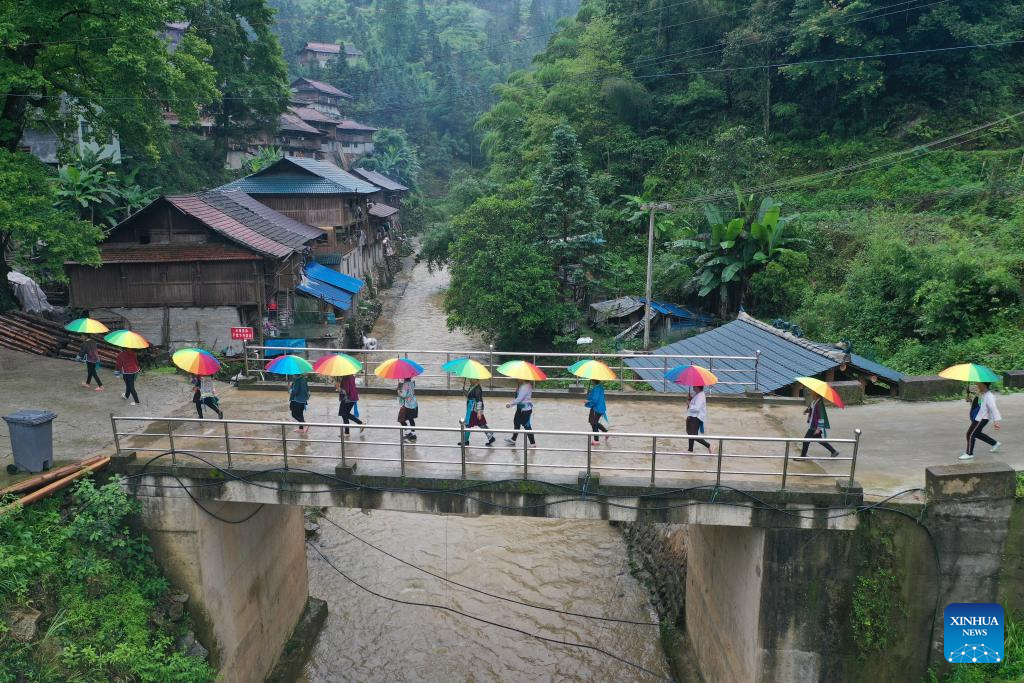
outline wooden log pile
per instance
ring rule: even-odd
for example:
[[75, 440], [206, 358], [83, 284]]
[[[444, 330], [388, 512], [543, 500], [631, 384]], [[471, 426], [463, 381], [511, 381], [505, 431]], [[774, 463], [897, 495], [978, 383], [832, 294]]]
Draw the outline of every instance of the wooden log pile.
[[[0, 347], [46, 356], [68, 359], [77, 357], [82, 340], [81, 336], [67, 332], [61, 324], [21, 312], [15, 311], [0, 316]], [[101, 366], [113, 368], [118, 348], [101, 341], [98, 344]]]

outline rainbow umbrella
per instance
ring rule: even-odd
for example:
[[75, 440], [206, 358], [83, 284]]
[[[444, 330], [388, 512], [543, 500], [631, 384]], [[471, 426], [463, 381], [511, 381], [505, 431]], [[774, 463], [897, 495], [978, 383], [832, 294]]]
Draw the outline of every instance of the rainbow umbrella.
[[617, 379], [613, 371], [603, 362], [592, 359], [585, 359], [579, 361], [568, 368], [572, 374], [585, 379], [604, 381], [611, 381]]
[[130, 330], [117, 330], [108, 334], [104, 338], [105, 341], [113, 345], [129, 349], [144, 349], [152, 346], [143, 336]]
[[333, 354], [322, 357], [313, 363], [313, 370], [318, 374], [327, 376], [338, 377], [358, 374], [363, 368], [362, 363], [353, 357], [346, 354]]
[[521, 360], [512, 360], [504, 363], [495, 370], [505, 376], [512, 378], [529, 381], [542, 381], [547, 379], [546, 373], [537, 366], [532, 363]]
[[307, 360], [298, 356], [290, 354], [286, 354], [278, 357], [266, 364], [265, 370], [274, 374], [289, 375], [299, 375], [313, 372], [313, 367]]
[[204, 350], [193, 348], [186, 348], [176, 351], [172, 356], [172, 361], [174, 365], [188, 373], [201, 376], [209, 376], [217, 373], [221, 366], [219, 361], [211, 354]]
[[998, 381], [998, 376], [992, 371], [984, 366], [970, 363], [951, 366], [938, 373], [941, 377], [953, 380], [957, 380], [967, 382], [978, 382], [989, 383]]
[[682, 365], [674, 368], [666, 374], [666, 378], [676, 384], [689, 387], [704, 386], [710, 386], [716, 384], [718, 380], [717, 376], [705, 368], [695, 365]]
[[108, 332], [109, 328], [99, 321], [89, 318], [79, 318], [65, 325], [65, 329], [72, 332], [84, 334], [103, 334]]
[[424, 368], [416, 362], [406, 358], [394, 358], [385, 361], [378, 366], [374, 371], [376, 376], [386, 379], [408, 379], [416, 376], [424, 372]]
[[479, 362], [469, 358], [461, 358], [447, 362], [441, 366], [442, 371], [464, 378], [471, 379], [487, 379], [492, 376], [485, 366]]
[[818, 379], [807, 377], [797, 377], [796, 381], [840, 408], [846, 408], [838, 392], [827, 383]]

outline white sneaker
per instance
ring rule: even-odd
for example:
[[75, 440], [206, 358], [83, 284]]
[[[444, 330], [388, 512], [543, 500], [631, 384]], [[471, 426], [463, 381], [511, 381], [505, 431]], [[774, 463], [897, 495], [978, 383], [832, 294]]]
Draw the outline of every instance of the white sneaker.
[[517, 443], [512, 438], [508, 437], [504, 439], [505, 444], [510, 445], [508, 446], [513, 446]]
[[989, 452], [991, 453], [995, 453], [999, 451], [1001, 447], [1001, 442], [997, 442], [996, 444], [991, 447]]
[[963, 453], [960, 457], [959, 455], [959, 460], [965, 461], [974, 459], [974, 455], [965, 453]]
[[133, 406], [137, 406], [140, 404], [138, 403], [133, 401], [129, 403], [131, 404], [129, 405]]

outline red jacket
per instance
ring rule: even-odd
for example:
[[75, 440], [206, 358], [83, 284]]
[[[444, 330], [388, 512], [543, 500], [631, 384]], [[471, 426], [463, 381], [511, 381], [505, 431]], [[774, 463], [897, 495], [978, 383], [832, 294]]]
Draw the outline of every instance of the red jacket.
[[134, 351], [126, 349], [118, 353], [115, 364], [115, 369], [123, 374], [134, 374], [140, 371], [137, 357]]

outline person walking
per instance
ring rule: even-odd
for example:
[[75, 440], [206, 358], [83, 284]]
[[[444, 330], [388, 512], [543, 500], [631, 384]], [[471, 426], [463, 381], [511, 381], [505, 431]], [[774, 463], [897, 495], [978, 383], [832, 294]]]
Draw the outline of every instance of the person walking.
[[307, 380], [304, 375], [295, 375], [290, 383], [289, 390], [289, 405], [291, 416], [301, 425], [293, 431], [302, 434], [307, 434], [309, 431], [309, 427], [305, 425], [304, 416], [304, 412], [308, 404], [310, 393]]
[[79, 357], [83, 359], [87, 368], [87, 377], [81, 386], [85, 388], [90, 388], [92, 379], [96, 379], [96, 384], [95, 391], [104, 391], [103, 385], [98, 374], [98, 368], [100, 361], [98, 346], [95, 340], [91, 337], [87, 337], [79, 348]]
[[458, 444], [468, 446], [470, 442], [470, 435], [468, 430], [477, 427], [483, 429], [487, 440], [484, 445], [491, 446], [495, 442], [496, 438], [489, 428], [484, 412], [483, 390], [478, 379], [472, 379], [469, 388], [466, 392], [467, 400], [467, 410], [464, 422], [467, 430], [465, 434], [465, 441]]
[[398, 422], [404, 427], [410, 427], [403, 434], [403, 439], [410, 442], [415, 442], [417, 439], [415, 428], [415, 419], [418, 418], [418, 404], [415, 393], [415, 381], [411, 378], [400, 381], [397, 392], [399, 405]]
[[995, 397], [990, 388], [990, 383], [982, 382], [977, 384], [977, 393], [971, 401], [971, 409], [970, 413], [971, 423], [966, 436], [967, 445], [966, 450], [958, 459], [963, 460], [969, 460], [974, 458], [975, 441], [980, 440], [990, 445], [990, 453], [997, 453], [1002, 444], [982, 431], [991, 421], [996, 431], [1001, 428], [1001, 415], [997, 406]]
[[198, 417], [204, 419], [203, 405], [212, 409], [217, 415], [219, 419], [223, 419], [224, 415], [222, 411], [219, 407], [219, 400], [216, 395], [215, 383], [211, 377], [193, 375], [191, 379], [191, 383], [193, 387], [193, 401], [195, 405]]
[[531, 448], [536, 448], [535, 438], [532, 432], [532, 414], [534, 407], [532, 400], [532, 382], [524, 381], [519, 384], [515, 398], [506, 404], [506, 408], [516, 407], [513, 423], [515, 432], [504, 440], [507, 445], [516, 445], [519, 429], [527, 431], [526, 437]]
[[[816, 394], [810, 405], [805, 409], [804, 413], [808, 415], [808, 429], [803, 438], [826, 438], [829, 425], [828, 418], [824, 406], [823, 399]], [[830, 444], [824, 441], [820, 443], [830, 453], [831, 457], [836, 457], [840, 453]], [[804, 441], [802, 445], [801, 453], [801, 457], [806, 457], [810, 442]]]
[[588, 420], [592, 430], [594, 432], [593, 443], [600, 444], [600, 432], [605, 432], [605, 442], [607, 445], [609, 438], [608, 429], [599, 422], [603, 418], [607, 423], [607, 415], [605, 397], [605, 390], [601, 381], [595, 379], [585, 402], [585, 406], [590, 409]]
[[[359, 399], [358, 391], [354, 375], [348, 375], [341, 378], [337, 385], [339, 396], [339, 416], [341, 416], [345, 425], [353, 422], [360, 425], [359, 433], [362, 434], [366, 431], [362, 421], [354, 415], [353, 411]], [[344, 430], [345, 435], [351, 434], [347, 425]]]
[[[695, 386], [693, 395], [688, 404], [685, 423], [687, 435], [697, 435], [704, 432], [704, 424], [707, 418], [707, 401], [703, 386]], [[716, 453], [714, 448], [706, 439], [698, 438], [688, 440], [688, 452], [693, 452], [695, 442], [705, 446], [710, 454]]]
[[125, 390], [122, 397], [125, 401], [131, 399], [130, 404], [134, 406], [139, 404], [140, 402], [135, 386], [135, 381], [140, 369], [136, 353], [130, 349], [123, 349], [116, 355], [115, 368], [120, 374], [125, 386]]

